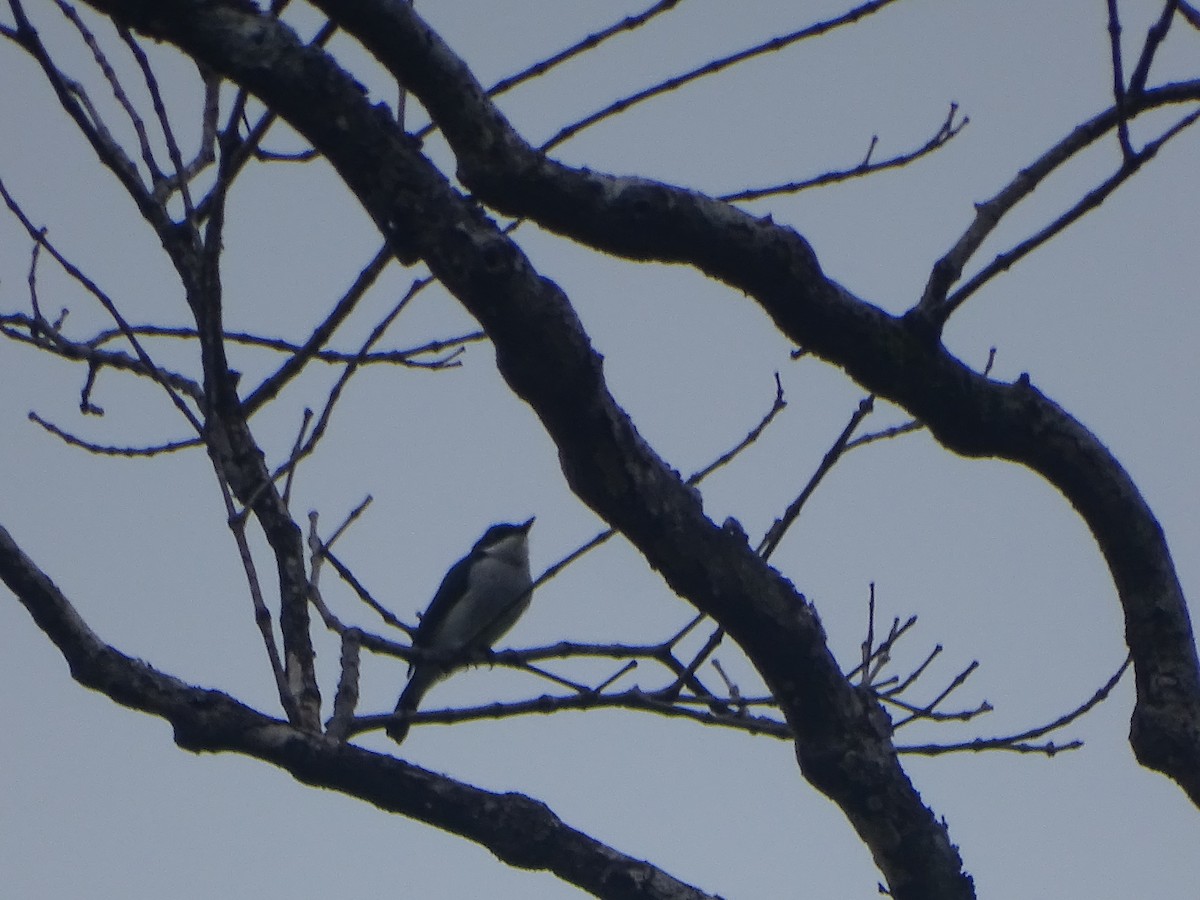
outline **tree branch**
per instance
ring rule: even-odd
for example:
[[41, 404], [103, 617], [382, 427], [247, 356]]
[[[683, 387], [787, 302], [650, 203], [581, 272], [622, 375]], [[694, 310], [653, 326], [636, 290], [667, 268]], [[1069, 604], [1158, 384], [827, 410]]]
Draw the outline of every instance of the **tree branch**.
[[566, 825], [546, 805], [516, 793], [494, 793], [263, 715], [219, 691], [196, 688], [117, 651], [92, 632], [52, 581], [21, 551], [7, 531], [0, 527], [0, 577], [66, 658], [75, 680], [130, 708], [156, 715], [172, 723], [176, 744], [192, 752], [234, 752], [276, 765], [304, 784], [335, 790], [482, 844], [504, 862], [521, 868], [548, 871], [596, 896], [634, 900], [709, 900], [712, 896], [682, 882], [644, 861], [633, 859]]
[[[559, 448], [565, 475], [575, 493], [628, 536], [675, 590], [722, 624], [760, 669], [798, 736], [797, 750], [805, 777], [839, 804], [874, 853], [897, 897], [972, 897], [971, 883], [943, 826], [923, 804], [895, 757], [885, 716], [874, 699], [849, 686], [826, 646], [818, 618], [795, 589], [737, 537], [709, 522], [696, 495], [641, 439], [604, 384], [600, 361], [562, 292], [539, 274], [506, 236], [422, 157], [388, 112], [370, 105], [352, 79], [314, 48], [304, 46], [290, 30], [240, 7], [181, 0], [156, 5], [152, 13], [140, 2], [97, 2], [93, 4], [175, 44], [256, 93], [323, 152], [370, 213], [402, 262], [421, 259], [482, 324], [496, 347], [498, 368], [515, 392], [532, 405]], [[376, 43], [400, 40], [387, 54], [413, 58], [400, 80], [419, 97], [447, 132], [441, 101], [426, 93], [426, 78], [460, 77], [440, 70], [454, 58], [423, 24], [411, 35], [396, 34], [389, 17], [412, 17], [411, 7], [401, 3], [322, 4], [323, 11], [360, 38], [379, 26]], [[700, 254], [710, 249], [711, 239], [695, 245], [674, 223], [662, 237]], [[804, 307], [804, 293], [795, 295], [795, 273], [786, 278], [789, 305]], [[476, 138], [485, 135], [491, 117], [473, 126]], [[458, 143], [461, 120], [449, 128], [451, 144]], [[258, 63], [265, 52], [276, 61], [268, 68]], [[480, 101], [486, 102], [482, 87], [471, 81]], [[413, 213], [438, 208], [437, 218]], [[728, 248], [717, 253], [728, 262]]]
[[[997, 383], [967, 368], [940, 343], [937, 333], [919, 313], [899, 319], [857, 297], [823, 273], [809, 244], [791, 229], [753, 217], [702, 195], [645, 179], [615, 177], [554, 163], [524, 141], [490, 102], [463, 62], [404, 4], [324, 2], [321, 6], [409, 87], [440, 124], [458, 159], [458, 175], [476, 196], [507, 215], [523, 217], [593, 247], [632, 259], [687, 264], [754, 297], [786, 336], [844, 370], [864, 388], [905, 408], [947, 448], [962, 455], [1000, 457], [1032, 468], [1062, 492], [1085, 520], [1105, 556], [1123, 607], [1126, 639], [1135, 663], [1137, 696], [1130, 741], [1141, 763], [1170, 776], [1200, 805], [1200, 669], [1188, 609], [1160, 525], [1124, 469], [1095, 436], [1023, 377], [1014, 384]], [[536, 407], [559, 444], [575, 491], [623, 530], [671, 581], [670, 566], [654, 551], [655, 542], [617, 498], [596, 496], [572, 468], [573, 450], [566, 420], [556, 429], [552, 399], [535, 385], [534, 364], [513, 358], [524, 335], [510, 332], [495, 312], [472, 303], [469, 290], [453, 290], [484, 324], [498, 348], [502, 371], [516, 391]], [[1112, 108], [1076, 129], [1000, 194], [948, 258], [956, 263], [970, 254], [1002, 214], [1058, 165], [1118, 123], [1121, 114]], [[1153, 89], [1127, 101], [1127, 114], [1200, 98], [1200, 80]], [[379, 221], [381, 184], [339, 166], [349, 185]], [[319, 123], [298, 125], [333, 159], [350, 155], [335, 135], [318, 135]], [[419, 237], [399, 232], [384, 219], [402, 252], [418, 252]], [[705, 609], [704, 602], [687, 590], [679, 591]], [[691, 554], [704, 544], [697, 534]], [[513, 357], [502, 349], [509, 338]]]

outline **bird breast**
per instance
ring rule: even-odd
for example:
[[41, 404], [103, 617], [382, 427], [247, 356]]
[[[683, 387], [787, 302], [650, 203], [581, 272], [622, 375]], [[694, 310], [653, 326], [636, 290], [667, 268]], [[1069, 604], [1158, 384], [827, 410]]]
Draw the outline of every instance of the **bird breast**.
[[528, 605], [531, 580], [527, 563], [523, 566], [506, 559], [486, 554], [471, 567], [467, 589], [461, 601], [449, 610], [433, 644], [440, 649], [452, 652], [479, 649], [490, 646], [508, 630]]

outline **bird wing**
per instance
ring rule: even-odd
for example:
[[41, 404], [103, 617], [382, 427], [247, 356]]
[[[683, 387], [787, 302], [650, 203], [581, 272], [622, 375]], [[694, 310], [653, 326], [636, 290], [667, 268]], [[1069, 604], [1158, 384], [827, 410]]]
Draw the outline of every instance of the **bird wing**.
[[425, 648], [436, 643], [436, 637], [455, 603], [456, 598], [460, 598], [468, 590], [470, 567], [479, 555], [474, 551], [457, 562], [448, 570], [427, 609], [421, 617], [417, 630], [413, 637], [413, 646]]

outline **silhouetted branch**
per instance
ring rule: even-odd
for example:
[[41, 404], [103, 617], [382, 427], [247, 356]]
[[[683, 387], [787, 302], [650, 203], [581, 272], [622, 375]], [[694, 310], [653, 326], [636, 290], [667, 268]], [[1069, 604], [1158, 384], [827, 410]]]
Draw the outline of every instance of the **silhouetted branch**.
[[1128, 93], [1139, 94], [1144, 91], [1150, 69], [1158, 49], [1168, 33], [1175, 14], [1179, 9], [1179, 0], [1166, 0], [1160, 18], [1149, 28], [1139, 59], [1129, 80]]
[[790, 527], [798, 517], [805, 504], [823, 478], [832, 468], [845, 451], [847, 443], [861, 422], [873, 409], [874, 396], [868, 396], [862, 400], [847, 424], [801, 492], [785, 511], [768, 530], [756, 552], [765, 560], [769, 559]]
[[[985, 240], [1012, 209], [1028, 196], [1054, 171], [1073, 158], [1119, 123], [1137, 114], [1169, 104], [1200, 100], [1200, 80], [1172, 84], [1134, 96], [1126, 96], [1124, 109], [1109, 108], [1076, 127], [1065, 137], [1020, 172], [1000, 191], [987, 201], [975, 205], [975, 218], [950, 250], [934, 264], [916, 312], [933, 317], [936, 325], [938, 309], [944, 304], [950, 288], [960, 277], [966, 265]], [[1124, 165], [1118, 173], [1126, 171]]]
[[155, 445], [139, 446], [104, 445], [85, 440], [53, 424], [32, 410], [28, 415], [29, 419], [68, 444], [97, 455], [120, 456], [130, 458], [156, 456], [204, 445], [200, 438], [192, 438]]
[[1121, 46], [1121, 28], [1117, 4], [1118, 0], [1106, 0], [1108, 12], [1108, 31], [1110, 40], [1111, 66], [1113, 77], [1113, 92], [1116, 112], [1118, 117], [1117, 128], [1119, 142], [1124, 156], [1127, 161], [1135, 156], [1130, 142], [1126, 109], [1126, 99]]
[[[636, 30], [661, 14], [670, 11], [680, 4], [681, 0], [660, 0], [641, 13], [629, 16], [601, 30], [589, 35], [562, 51], [528, 66], [519, 72], [495, 83], [487, 92], [490, 97], [497, 97], [530, 80], [534, 79], [598, 46], [616, 35]], [[423, 139], [437, 129], [436, 123], [431, 122], [414, 133], [417, 138]]]
[[969, 118], [965, 116], [958, 122], [953, 122], [959, 107], [952, 103], [948, 114], [938, 130], [927, 142], [915, 149], [874, 163], [871, 158], [879, 137], [873, 137], [864, 159], [854, 167], [837, 170], [832, 170], [805, 180], [759, 188], [746, 189], [721, 195], [716, 198], [728, 202], [746, 201], [800, 192], [808, 189], [826, 186], [873, 174], [885, 170], [903, 167], [939, 149], [959, 134], [969, 123]]
[[1115, 173], [1078, 201], [1074, 206], [1038, 232], [998, 255], [960, 288], [948, 297], [938, 310], [937, 317], [942, 323], [974, 293], [995, 276], [1007, 270], [1018, 261], [1067, 228], [1085, 214], [1098, 207], [1119, 187], [1153, 158], [1164, 144], [1200, 119], [1200, 108], [1182, 119], [1155, 140], [1147, 143], [1142, 150], [1133, 153]]
[[665, 80], [620, 99], [597, 111], [561, 129], [538, 149], [544, 152], [558, 146], [589, 127], [613, 117], [642, 102], [673, 91], [700, 79], [717, 73], [753, 58], [781, 50], [805, 39], [822, 35], [843, 25], [851, 24], [876, 12], [896, 1], [894, 0], [875, 0], [854, 7], [843, 14], [776, 37], [743, 50], [711, 61], [682, 74]]
[[0, 195], [9, 209], [22, 225], [33, 240], [42, 245], [58, 264], [60, 268], [97, 300], [113, 319], [134, 351], [145, 373], [162, 386], [176, 407], [198, 434], [204, 432], [198, 418], [183, 400], [175, 384], [154, 362], [144, 349], [129, 325], [117, 308], [114, 301], [93, 281], [59, 252], [46, 236], [45, 230], [34, 226], [0, 179]]
[[1083, 742], [1076, 740], [1063, 745], [1055, 745], [1051, 742], [1040, 746], [1029, 745], [1029, 741], [1037, 739], [1062, 728], [1077, 720], [1107, 698], [1131, 663], [1128, 657], [1113, 676], [1087, 700], [1073, 710], [1045, 725], [1012, 735], [987, 739], [979, 738], [966, 742], [942, 745], [935, 744], [898, 746], [896, 752], [933, 756], [952, 752], [994, 750], [1009, 750], [1019, 752], [1036, 752], [1051, 756], [1063, 750], [1080, 748]]

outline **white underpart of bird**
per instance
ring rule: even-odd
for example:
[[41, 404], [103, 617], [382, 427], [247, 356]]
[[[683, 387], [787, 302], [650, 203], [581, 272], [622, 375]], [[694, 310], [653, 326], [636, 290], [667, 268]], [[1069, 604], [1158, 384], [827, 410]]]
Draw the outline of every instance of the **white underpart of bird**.
[[[416, 711], [426, 692], [456, 667], [453, 657], [470, 654], [493, 646], [512, 626], [529, 606], [533, 585], [529, 566], [528, 535], [532, 519], [520, 524], [499, 524], [491, 526], [474, 546], [469, 554], [449, 569], [413, 635], [413, 648], [438, 654], [442, 659], [418, 660], [410, 665], [409, 680], [398, 701], [395, 712], [410, 714]], [[399, 744], [409, 732], [409, 722], [405, 720], [387, 726], [387, 734]]]

